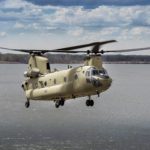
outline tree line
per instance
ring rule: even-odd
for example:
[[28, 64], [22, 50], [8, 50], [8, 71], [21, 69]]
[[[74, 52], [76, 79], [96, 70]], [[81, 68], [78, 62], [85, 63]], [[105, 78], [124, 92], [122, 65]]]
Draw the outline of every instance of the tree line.
[[[147, 64], [145, 63], [150, 63], [150, 55], [102, 55], [102, 60], [103, 58], [104, 63], [142, 63]], [[67, 63], [82, 63], [85, 56], [86, 55], [78, 55], [60, 54], [46, 54], [46, 55], [48, 58], [50, 63], [62, 63], [66, 64]], [[22, 63], [26, 64], [28, 62], [29, 56], [30, 55], [24, 54], [9, 54], [11, 53], [4, 54], [0, 53], [0, 63]]]

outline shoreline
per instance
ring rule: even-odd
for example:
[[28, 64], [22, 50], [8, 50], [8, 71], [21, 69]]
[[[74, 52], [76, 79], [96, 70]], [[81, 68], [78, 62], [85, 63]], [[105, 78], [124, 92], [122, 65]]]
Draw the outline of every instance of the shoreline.
[[[107, 64], [150, 64], [150, 62], [132, 62], [126, 61], [128, 62], [124, 61], [120, 61], [116, 62], [118, 61], [114, 62], [105, 62], [105, 61], [102, 63]], [[4, 61], [0, 61], [0, 64], [28, 64], [26, 63], [16, 62]], [[80, 63], [78, 62], [79, 63], [75, 62], [77, 63], [73, 62], [68, 63], [66, 62], [67, 63], [62, 62], [64, 63], [61, 62], [57, 63], [59, 62], [53, 63], [55, 62], [49, 64], [60, 64], [58, 63], [63, 64], [83, 64], [81, 61]]]

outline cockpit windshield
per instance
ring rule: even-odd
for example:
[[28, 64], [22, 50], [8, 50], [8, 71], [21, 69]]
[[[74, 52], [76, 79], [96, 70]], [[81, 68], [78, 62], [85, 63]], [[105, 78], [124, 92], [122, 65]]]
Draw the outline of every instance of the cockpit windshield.
[[99, 69], [99, 74], [102, 75], [108, 75], [107, 71], [104, 69], [100, 70]]
[[103, 68], [100, 70], [97, 69], [92, 67], [93, 68], [88, 69], [86, 73], [87, 78], [88, 77], [93, 76], [99, 76], [108, 77], [108, 75], [107, 71]]

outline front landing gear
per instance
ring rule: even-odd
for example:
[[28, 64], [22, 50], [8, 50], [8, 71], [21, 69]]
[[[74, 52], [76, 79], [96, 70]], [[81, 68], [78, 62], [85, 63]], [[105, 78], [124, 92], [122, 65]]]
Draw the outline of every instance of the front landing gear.
[[94, 106], [94, 101], [92, 100], [87, 100], [86, 102], [86, 106]]
[[89, 106], [87, 107], [92, 106], [90, 107], [94, 106], [94, 101], [92, 100], [91, 99], [90, 95], [88, 100], [86, 100], [86, 106]]
[[28, 98], [27, 101], [25, 103], [25, 107], [28, 108], [29, 108], [30, 104], [30, 102]]

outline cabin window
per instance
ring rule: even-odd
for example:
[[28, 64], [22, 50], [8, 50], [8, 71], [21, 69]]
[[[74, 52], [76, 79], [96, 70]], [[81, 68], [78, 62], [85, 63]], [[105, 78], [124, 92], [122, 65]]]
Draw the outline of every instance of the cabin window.
[[56, 84], [56, 79], [54, 79], [54, 84]]
[[42, 87], [44, 87], [44, 83], [41, 81], [39, 81], [39, 85]]
[[86, 76], [90, 76], [90, 71], [87, 71], [86, 74]]
[[24, 89], [24, 85], [22, 83], [21, 87]]
[[29, 68], [32, 68], [32, 64], [28, 65], [31, 67]]
[[67, 80], [66, 76], [65, 78], [64, 76], [64, 82], [68, 81]]
[[50, 66], [48, 62], [47, 65], [47, 70], [50, 70]]
[[44, 85], [47, 86], [47, 82], [44, 82]]
[[78, 75], [76, 74], [75, 73], [74, 79], [77, 80], [78, 79]]
[[38, 88], [38, 83], [35, 83], [35, 88]]

